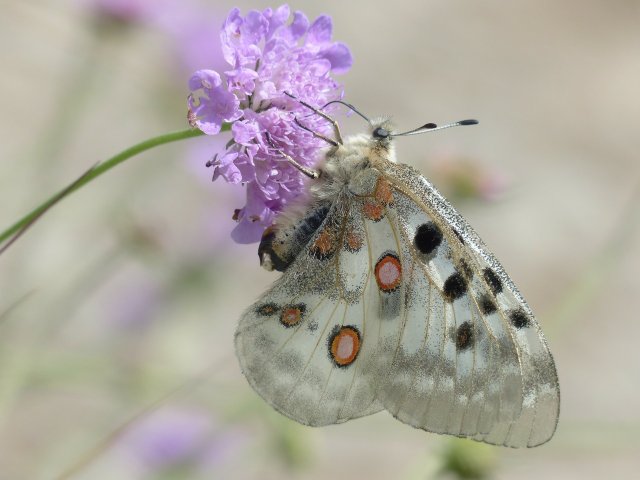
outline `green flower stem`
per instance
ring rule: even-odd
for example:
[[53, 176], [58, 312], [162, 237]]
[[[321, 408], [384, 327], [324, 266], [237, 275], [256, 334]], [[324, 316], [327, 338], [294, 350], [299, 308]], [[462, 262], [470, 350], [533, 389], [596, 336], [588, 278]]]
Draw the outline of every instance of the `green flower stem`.
[[[177, 141], [200, 136], [204, 134], [200, 130], [194, 129], [190, 129], [157, 136], [139, 143], [127, 149], [92, 168], [77, 180], [51, 197], [5, 230], [0, 235], [0, 244], [6, 241], [14, 235], [20, 235], [24, 229], [28, 227], [57, 202], [82, 187], [109, 170], [132, 157], [152, 148]], [[221, 131], [226, 131], [230, 129], [230, 124], [223, 124]]]

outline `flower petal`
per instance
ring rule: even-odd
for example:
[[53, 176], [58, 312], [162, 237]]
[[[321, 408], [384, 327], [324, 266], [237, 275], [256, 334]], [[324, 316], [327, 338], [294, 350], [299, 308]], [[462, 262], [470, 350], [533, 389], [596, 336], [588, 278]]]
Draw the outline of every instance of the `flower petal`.
[[309, 28], [307, 35], [306, 44], [313, 43], [320, 45], [330, 42], [332, 34], [332, 22], [330, 17], [325, 15], [320, 15]]
[[220, 86], [222, 82], [220, 75], [216, 71], [212, 70], [207, 70], [205, 69], [196, 71], [189, 80], [189, 90], [194, 91], [200, 89], [211, 89], [215, 87]]
[[292, 41], [296, 41], [304, 35], [307, 31], [309, 27], [309, 19], [301, 12], [295, 11], [293, 20], [288, 29], [288, 32]]
[[329, 47], [321, 51], [320, 55], [331, 63], [331, 70], [335, 73], [343, 73], [349, 70], [353, 63], [353, 59], [349, 49], [344, 43], [336, 42]]
[[243, 244], [249, 244], [259, 242], [266, 227], [268, 226], [261, 222], [251, 222], [243, 218], [231, 232], [231, 237], [236, 243]]
[[[285, 23], [288, 19], [290, 15], [290, 10], [289, 6], [285, 4], [277, 8], [269, 18], [269, 25], [266, 37], [267, 40], [271, 38], [277, 30], [281, 28]], [[266, 17], [266, 10], [265, 15]]]

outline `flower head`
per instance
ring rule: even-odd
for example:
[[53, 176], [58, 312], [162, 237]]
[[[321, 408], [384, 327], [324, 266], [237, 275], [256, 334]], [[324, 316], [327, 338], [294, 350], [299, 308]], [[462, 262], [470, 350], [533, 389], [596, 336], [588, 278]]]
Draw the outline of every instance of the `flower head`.
[[154, 2], [149, 0], [85, 0], [88, 6], [92, 9], [94, 14], [102, 21], [124, 25], [137, 23], [145, 21], [153, 16], [154, 8]]
[[[318, 115], [312, 115], [298, 100], [320, 107], [342, 96], [342, 88], [330, 75], [348, 70], [352, 62], [351, 54], [345, 44], [331, 41], [332, 25], [330, 17], [320, 16], [312, 24], [302, 12], [291, 13], [287, 4], [274, 10], [252, 11], [243, 17], [238, 9], [232, 10], [223, 25], [221, 39], [223, 56], [232, 68], [224, 72], [226, 81], [214, 70], [199, 70], [190, 79], [189, 107], [197, 127], [207, 134], [218, 134], [224, 123], [231, 123], [232, 140], [226, 149], [208, 164], [214, 168], [213, 179], [221, 177], [227, 182], [246, 184], [246, 205], [233, 215], [239, 223], [231, 235], [238, 243], [249, 243], [259, 240], [262, 231], [273, 222], [275, 215], [288, 203], [302, 193], [304, 186], [302, 175], [283, 157], [284, 153], [306, 167], [314, 164], [319, 149], [327, 144], [294, 122], [298, 117], [309, 130], [330, 136], [331, 125]], [[287, 93], [299, 99], [292, 99]]]

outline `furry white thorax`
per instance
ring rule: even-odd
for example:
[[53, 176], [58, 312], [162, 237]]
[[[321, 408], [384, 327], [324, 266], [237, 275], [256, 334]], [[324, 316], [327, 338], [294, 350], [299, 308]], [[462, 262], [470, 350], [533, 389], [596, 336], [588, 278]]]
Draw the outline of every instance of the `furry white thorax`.
[[[311, 182], [310, 189], [311, 199], [319, 201], [336, 198], [358, 174], [369, 168], [382, 167], [385, 162], [396, 162], [394, 144], [390, 138], [382, 139], [377, 139], [370, 133], [362, 133], [345, 138], [344, 144], [333, 148], [328, 151], [324, 160], [319, 166], [321, 175], [319, 180]], [[374, 124], [374, 128], [379, 126], [381, 124]]]
[[391, 123], [384, 118], [373, 122], [369, 132], [357, 134], [345, 138], [343, 144], [329, 149], [317, 167], [320, 173], [320, 178], [307, 180], [308, 186], [306, 194], [290, 204], [279, 214], [276, 223], [279, 228], [284, 228], [297, 224], [305, 215], [311, 207], [319, 203], [333, 200], [340, 196], [357, 175], [370, 168], [380, 167], [387, 162], [396, 162], [394, 144], [392, 138], [378, 139], [374, 137], [372, 133], [374, 129], [381, 126], [391, 132]]

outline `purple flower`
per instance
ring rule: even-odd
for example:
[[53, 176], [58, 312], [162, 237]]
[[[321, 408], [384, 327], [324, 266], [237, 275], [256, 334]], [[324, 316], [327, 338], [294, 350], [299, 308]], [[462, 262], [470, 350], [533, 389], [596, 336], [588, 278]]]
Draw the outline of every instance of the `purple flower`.
[[207, 68], [219, 69], [225, 65], [221, 50], [218, 23], [223, 16], [210, 1], [206, 6], [196, 0], [163, 0], [162, 7], [156, 5], [155, 13], [151, 24], [169, 38], [168, 48], [172, 49], [177, 61], [171, 64], [179, 68], [178, 73], [183, 84], [185, 74], [190, 74], [196, 70]]
[[206, 97], [201, 97], [199, 104], [192, 107], [192, 112], [199, 117], [204, 117], [206, 121], [198, 121], [198, 127], [205, 133], [211, 135], [219, 133], [222, 124], [226, 122], [231, 122], [240, 118], [242, 114], [239, 109], [239, 99], [222, 86], [222, 81], [220, 75], [216, 72], [212, 70], [199, 70], [192, 77], [189, 82], [189, 86], [191, 90], [201, 90]]
[[218, 134], [224, 123], [232, 123], [232, 142], [208, 164], [214, 168], [213, 179], [221, 177], [227, 182], [246, 184], [246, 204], [234, 215], [238, 223], [231, 236], [238, 244], [259, 241], [263, 229], [272, 224], [275, 216], [284, 206], [305, 191], [303, 177], [284, 157], [283, 152], [303, 165], [311, 166], [315, 163], [319, 150], [327, 144], [295, 123], [296, 118], [312, 131], [328, 136], [332, 136], [332, 127], [324, 118], [313, 114], [297, 100], [290, 98], [286, 93], [317, 107], [342, 97], [342, 88], [330, 75], [347, 71], [353, 60], [345, 44], [331, 41], [332, 23], [328, 16], [320, 16], [312, 24], [302, 12], [291, 14], [287, 4], [274, 10], [252, 11], [242, 18], [239, 9], [232, 10], [224, 23], [220, 37], [224, 58], [232, 67], [225, 73], [226, 81], [214, 70], [198, 70], [188, 83], [192, 93], [189, 98], [189, 107], [196, 119], [194, 124], [206, 134]]
[[121, 24], [132, 24], [146, 21], [153, 15], [155, 6], [153, 1], [149, 0], [84, 0], [93, 11], [98, 18], [104, 21], [109, 21]]
[[247, 437], [238, 429], [226, 430], [216, 423], [209, 412], [193, 408], [166, 406], [133, 424], [122, 437], [119, 446], [133, 460], [140, 470], [157, 478], [158, 474], [181, 466], [190, 470], [213, 471], [235, 453], [243, 448]]
[[152, 469], [158, 469], [167, 467], [183, 461], [194, 455], [206, 440], [212, 428], [211, 420], [205, 413], [171, 409], [164, 409], [143, 420], [127, 433], [125, 441], [131, 451], [141, 463]]
[[176, 61], [171, 62], [172, 66], [177, 67], [182, 83], [185, 72], [190, 74], [195, 70], [205, 68], [220, 68], [225, 64], [221, 50], [219, 30], [216, 24], [222, 16], [216, 7], [204, 6], [200, 0], [75, 0], [101, 25], [139, 26], [151, 27], [168, 37], [167, 51], [173, 53]]

